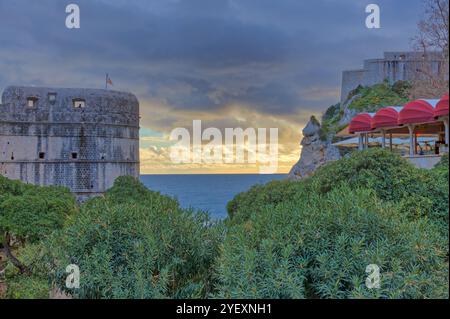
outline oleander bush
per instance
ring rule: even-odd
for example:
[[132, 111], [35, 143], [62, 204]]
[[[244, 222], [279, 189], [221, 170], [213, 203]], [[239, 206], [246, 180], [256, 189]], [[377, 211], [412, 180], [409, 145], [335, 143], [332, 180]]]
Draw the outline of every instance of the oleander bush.
[[245, 220], [251, 213], [257, 211], [266, 206], [276, 206], [279, 202], [294, 201], [298, 202], [303, 193], [315, 193], [324, 194], [341, 185], [372, 189], [380, 199], [401, 205], [405, 213], [414, 219], [420, 215], [425, 215], [430, 218], [448, 228], [448, 166], [444, 161], [448, 161], [448, 157], [444, 157], [442, 163], [432, 170], [418, 169], [401, 157], [386, 150], [374, 148], [364, 151], [356, 151], [349, 157], [328, 164], [318, 169], [313, 176], [299, 182], [289, 181], [274, 181], [264, 185], [255, 186], [248, 191], [237, 195], [227, 206], [230, 222], [237, 222]]
[[[366, 151], [353, 153], [351, 157], [328, 164], [320, 169], [311, 177], [299, 182], [274, 182], [253, 188], [248, 192], [240, 194], [228, 205], [229, 215], [227, 236], [221, 248], [222, 253], [216, 264], [217, 297], [280, 298], [448, 298], [448, 157], [444, 157], [442, 163], [432, 170], [417, 169], [400, 157], [387, 151], [379, 149], [371, 149]], [[381, 273], [381, 289], [368, 289], [365, 284], [366, 268], [369, 264], [379, 265]]]
[[[436, 224], [427, 219], [419, 218], [412, 220], [405, 218], [399, 206], [379, 199], [373, 190], [340, 185], [325, 194], [313, 193], [303, 193], [294, 200], [267, 207], [251, 214], [244, 223], [231, 225], [222, 248], [222, 253], [217, 262], [217, 296], [224, 298], [448, 298], [448, 239], [439, 232]], [[364, 283], [367, 277], [366, 268], [371, 263], [380, 267], [381, 289], [368, 289]]]
[[270, 206], [275, 206], [280, 203], [292, 200], [292, 197], [296, 195], [299, 191], [299, 187], [303, 185], [287, 180], [278, 180], [276, 181], [271, 181], [265, 184], [259, 184], [252, 187], [246, 192], [237, 194], [227, 205], [228, 218], [227, 222], [238, 223], [244, 222], [250, 212], [257, 212]]
[[[79, 213], [71, 219], [66, 228], [54, 238], [51, 250], [55, 283], [63, 290], [77, 298], [198, 298], [206, 296], [210, 289], [211, 266], [217, 254], [221, 231], [220, 226], [212, 223], [206, 214], [180, 208], [176, 200], [147, 189], [138, 181], [131, 177], [120, 177], [103, 198], [95, 198], [82, 205]], [[78, 265], [81, 273], [80, 289], [65, 289], [65, 267], [70, 264]]]
[[317, 171], [312, 178], [306, 181], [310, 192], [326, 193], [340, 185], [348, 185], [352, 187], [360, 187], [372, 189], [380, 199], [391, 202], [400, 206], [403, 213], [410, 218], [426, 217], [440, 225], [444, 233], [448, 233], [448, 167], [439, 169], [428, 170], [416, 168], [403, 158], [386, 150], [375, 148], [363, 152], [355, 151], [351, 157], [342, 159], [324, 166]]

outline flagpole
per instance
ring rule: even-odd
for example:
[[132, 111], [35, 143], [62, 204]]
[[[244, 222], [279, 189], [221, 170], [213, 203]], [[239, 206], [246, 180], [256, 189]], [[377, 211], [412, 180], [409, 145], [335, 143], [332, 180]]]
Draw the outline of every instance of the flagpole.
[[105, 84], [105, 90], [107, 90], [108, 80], [108, 73], [106, 73]]

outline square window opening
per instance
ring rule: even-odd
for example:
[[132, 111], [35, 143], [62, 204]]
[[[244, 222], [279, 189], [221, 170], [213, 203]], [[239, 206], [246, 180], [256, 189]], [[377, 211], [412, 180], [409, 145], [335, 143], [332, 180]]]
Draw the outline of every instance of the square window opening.
[[49, 102], [55, 102], [56, 100], [56, 93], [50, 93], [49, 92], [48, 97]]
[[73, 107], [76, 108], [84, 108], [86, 104], [85, 105], [85, 100], [79, 99], [74, 99], [73, 102]]
[[37, 98], [33, 97], [29, 97], [28, 99], [27, 97], [27, 107], [32, 108], [34, 108], [36, 106], [37, 102]]

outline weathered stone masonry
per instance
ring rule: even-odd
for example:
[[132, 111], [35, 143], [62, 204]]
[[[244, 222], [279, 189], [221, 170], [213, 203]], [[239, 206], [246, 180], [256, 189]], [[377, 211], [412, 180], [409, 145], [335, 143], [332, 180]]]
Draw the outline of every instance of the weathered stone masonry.
[[[378, 59], [371, 59], [365, 60], [363, 69], [346, 71], [342, 72], [341, 101], [342, 104], [347, 98], [349, 93], [359, 85], [366, 86], [371, 86], [383, 82], [386, 78], [391, 84], [400, 80], [413, 80], [415, 76], [417, 67], [423, 67], [423, 54], [419, 52], [384, 52], [384, 58]], [[428, 58], [427, 63], [432, 73], [438, 73], [443, 68], [448, 68], [443, 59], [442, 54], [438, 52], [428, 52]]]
[[111, 186], [117, 177], [123, 175], [139, 176], [139, 102], [133, 94], [107, 90], [40, 88], [30, 87], [8, 87], [3, 93], [0, 108], [0, 173], [6, 177], [38, 185], [55, 185], [68, 187], [81, 200], [102, 193]]

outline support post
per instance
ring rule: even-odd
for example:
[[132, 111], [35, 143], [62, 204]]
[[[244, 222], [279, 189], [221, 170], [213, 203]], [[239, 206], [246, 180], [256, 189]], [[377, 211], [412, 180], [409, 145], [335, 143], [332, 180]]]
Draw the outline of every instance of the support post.
[[415, 133], [414, 136], [414, 140], [415, 154], [419, 154], [418, 149], [418, 144], [417, 133]]
[[384, 130], [382, 130], [382, 141], [381, 145], [382, 143], [382, 145], [383, 150], [386, 146], [386, 134]]
[[414, 138], [414, 125], [408, 125], [409, 132], [410, 148], [409, 154], [412, 158], [413, 157], [415, 153]]
[[390, 146], [389, 144], [391, 153], [393, 149], [393, 142], [392, 138], [393, 140], [392, 133], [390, 133]]
[[445, 128], [445, 143], [448, 148], [449, 144], [449, 119], [448, 117], [443, 120]]
[[364, 147], [363, 142], [364, 144], [363, 140], [363, 136], [360, 132], [360, 134], [358, 134], [358, 150], [363, 150]]

